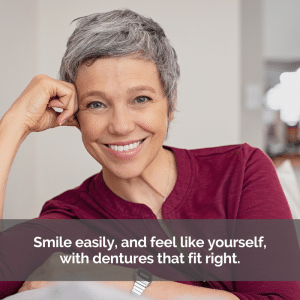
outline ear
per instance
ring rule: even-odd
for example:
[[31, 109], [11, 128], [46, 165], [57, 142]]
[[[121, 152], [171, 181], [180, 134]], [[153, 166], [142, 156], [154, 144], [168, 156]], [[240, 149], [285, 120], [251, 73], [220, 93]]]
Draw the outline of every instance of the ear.
[[173, 111], [169, 113], [168, 120], [168, 122], [171, 122], [174, 118], [174, 109]]
[[81, 130], [80, 127], [80, 123], [78, 121], [76, 113], [75, 115], [74, 115], [68, 119], [63, 123], [63, 126], [72, 126], [76, 127], [80, 130]]
[[77, 116], [77, 112], [74, 116], [74, 120], [76, 121], [76, 125], [75, 126], [81, 131], [80, 123], [79, 122]]

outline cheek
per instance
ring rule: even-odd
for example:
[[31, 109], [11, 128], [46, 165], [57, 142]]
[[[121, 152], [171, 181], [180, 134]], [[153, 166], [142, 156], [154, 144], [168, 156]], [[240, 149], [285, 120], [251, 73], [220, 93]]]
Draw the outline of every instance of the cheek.
[[156, 111], [143, 115], [143, 117], [139, 119], [139, 123], [141, 127], [142, 127], [146, 130], [153, 133], [154, 134], [164, 134], [167, 130], [168, 123], [168, 119], [167, 114], [163, 111]]
[[105, 122], [99, 122], [99, 117], [93, 115], [87, 114], [81, 113], [83, 114], [78, 114], [78, 121], [80, 125], [81, 130], [82, 138], [84, 141], [95, 140], [100, 136], [103, 131], [104, 128], [103, 123]]

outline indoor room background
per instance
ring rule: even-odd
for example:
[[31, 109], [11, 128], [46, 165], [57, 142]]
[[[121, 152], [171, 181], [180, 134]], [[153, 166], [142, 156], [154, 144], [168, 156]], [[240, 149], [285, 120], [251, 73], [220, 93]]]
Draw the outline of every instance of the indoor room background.
[[[210, 147], [246, 142], [265, 151], [266, 147], [266, 125], [263, 118], [264, 97], [266, 81], [266, 62], [273, 60], [300, 60], [300, 19], [297, 14], [300, 10], [300, 1], [288, 0], [162, 0], [62, 0], [0, 0], [0, 118], [36, 74], [45, 74], [51, 77], [57, 78], [61, 59], [65, 50], [66, 43], [75, 26], [72, 20], [81, 16], [115, 9], [128, 8], [151, 18], [161, 24], [177, 53], [181, 71], [178, 93], [177, 111], [170, 127], [169, 136], [165, 144], [181, 148], [193, 148]], [[100, 171], [101, 167], [92, 159], [83, 146], [79, 130], [75, 128], [61, 127], [30, 135], [23, 143], [14, 162], [9, 179], [6, 195], [4, 218], [32, 218], [37, 217], [44, 202], [64, 191], [79, 185], [88, 177]]]

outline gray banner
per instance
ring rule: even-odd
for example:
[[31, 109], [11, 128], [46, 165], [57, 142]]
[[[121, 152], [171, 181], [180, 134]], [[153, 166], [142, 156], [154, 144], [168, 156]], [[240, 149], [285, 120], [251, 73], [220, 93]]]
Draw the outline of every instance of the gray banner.
[[134, 270], [141, 267], [155, 275], [154, 280], [189, 281], [300, 281], [300, 251], [297, 235], [300, 231], [300, 220], [39, 220], [3, 220], [4, 230], [0, 236], [0, 281], [44, 280], [48, 281], [67, 280], [132, 280]]

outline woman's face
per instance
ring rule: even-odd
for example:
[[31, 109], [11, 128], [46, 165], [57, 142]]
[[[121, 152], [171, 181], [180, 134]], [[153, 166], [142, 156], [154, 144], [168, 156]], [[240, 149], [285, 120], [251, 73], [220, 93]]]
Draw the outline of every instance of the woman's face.
[[163, 150], [162, 145], [166, 135], [168, 123], [173, 116], [168, 116], [168, 110], [167, 99], [164, 94], [162, 86], [159, 80], [157, 69], [153, 62], [132, 57], [98, 59], [90, 66], [83, 64], [79, 68], [75, 84], [76, 86], [79, 105], [79, 110], [77, 117], [80, 124], [83, 142], [87, 150], [102, 166], [107, 175], [112, 175], [126, 179], [138, 176], [149, 166], [155, 164], [155, 159]]

